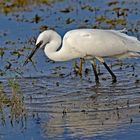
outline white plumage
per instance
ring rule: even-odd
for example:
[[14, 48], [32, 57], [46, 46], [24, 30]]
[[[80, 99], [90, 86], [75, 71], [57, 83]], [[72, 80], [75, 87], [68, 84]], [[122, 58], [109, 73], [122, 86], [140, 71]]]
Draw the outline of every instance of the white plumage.
[[[69, 31], [64, 35], [63, 40], [61, 40], [61, 36], [56, 32], [52, 30], [47, 30], [41, 33], [38, 37], [36, 43], [36, 48], [41, 47], [45, 47], [44, 51], [47, 56], [52, 60], [57, 61], [65, 61], [76, 58], [83, 58], [90, 59], [91, 61], [96, 58], [104, 64], [105, 63], [103, 59], [105, 57], [115, 57], [119, 58], [132, 57], [136, 57], [140, 56], [140, 42], [136, 37], [128, 36], [127, 34], [123, 33], [123, 30], [111, 30], [91, 29], [77, 29]], [[105, 66], [109, 71], [114, 78], [115, 78], [115, 76], [111, 70], [110, 71], [106, 64], [105, 65]], [[27, 58], [30, 59], [32, 57], [35, 51], [32, 51], [31, 55]], [[58, 49], [62, 44], [62, 46], [58, 51]], [[26, 59], [25, 63], [29, 62]]]
[[55, 61], [64, 61], [76, 58], [86, 57], [90, 58], [99, 57], [121, 57], [125, 56], [127, 57], [134, 56], [138, 56], [138, 52], [140, 52], [140, 41], [137, 40], [137, 38], [129, 36], [119, 31], [111, 30], [90, 29], [75, 29], [77, 30], [72, 30], [66, 33], [64, 37], [63, 38], [62, 47], [59, 51], [55, 52], [60, 46], [61, 42], [61, 38], [56, 32], [52, 30], [48, 30], [41, 33], [38, 38], [36, 44], [42, 40], [44, 42], [41, 46], [41, 47], [45, 45], [45, 54], [51, 59]]

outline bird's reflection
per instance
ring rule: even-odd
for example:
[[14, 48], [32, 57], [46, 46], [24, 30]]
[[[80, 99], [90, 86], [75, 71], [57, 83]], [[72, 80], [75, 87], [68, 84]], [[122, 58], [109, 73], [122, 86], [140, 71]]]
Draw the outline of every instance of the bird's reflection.
[[[139, 114], [139, 99], [134, 95], [131, 100], [130, 96], [130, 94], [133, 89], [129, 88], [129, 91], [123, 89], [127, 89], [127, 87], [125, 87], [119, 83], [118, 84], [112, 85], [108, 87], [102, 85], [98, 85], [92, 86], [85, 90], [89, 93], [85, 93], [85, 95], [88, 94], [88, 96], [81, 97], [80, 99], [76, 100], [73, 99], [75, 98], [70, 98], [65, 96], [65, 99], [61, 98], [61, 101], [64, 100], [65, 111], [63, 113], [63, 109], [58, 111], [56, 105], [53, 111], [55, 112], [49, 114], [52, 116], [49, 121], [42, 123], [42, 127], [44, 134], [48, 137], [63, 137], [65, 133], [68, 133], [70, 137], [88, 137], [95, 136], [100, 134], [114, 132], [115, 130], [116, 132], [119, 127], [132, 124], [133, 122], [133, 117]], [[57, 106], [61, 106], [61, 103], [57, 103]], [[137, 89], [139, 90], [139, 86]]]

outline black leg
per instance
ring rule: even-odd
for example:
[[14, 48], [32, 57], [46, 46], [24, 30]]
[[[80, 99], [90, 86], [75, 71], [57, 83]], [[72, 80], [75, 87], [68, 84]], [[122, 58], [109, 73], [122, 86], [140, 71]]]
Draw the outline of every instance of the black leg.
[[105, 67], [111, 75], [112, 77], [112, 81], [113, 83], [117, 82], [116, 76], [115, 75], [108, 66], [105, 62], [102, 62]]
[[93, 71], [95, 76], [95, 79], [96, 83], [99, 83], [99, 79], [98, 74], [96, 68], [96, 63], [94, 59], [91, 64], [92, 64]]

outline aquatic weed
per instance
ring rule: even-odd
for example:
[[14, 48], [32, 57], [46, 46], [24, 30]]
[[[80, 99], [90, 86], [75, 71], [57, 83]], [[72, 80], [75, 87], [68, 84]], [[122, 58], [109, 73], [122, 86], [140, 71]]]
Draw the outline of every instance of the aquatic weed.
[[[14, 122], [18, 122], [17, 123], [21, 122], [22, 124], [23, 125], [26, 120], [26, 113], [27, 115], [25, 107], [23, 100], [24, 102], [24, 99], [22, 95], [20, 87], [17, 81], [16, 81], [12, 79], [11, 81], [11, 78], [8, 82], [8, 84], [11, 89], [11, 93], [10, 98], [4, 90], [3, 84], [1, 82], [0, 85], [0, 112], [1, 122], [4, 126], [6, 123], [6, 121], [7, 117], [11, 118], [10, 119], [11, 124], [12, 126]], [[7, 113], [9, 113], [9, 115], [7, 116]]]
[[24, 99], [21, 93], [20, 87], [18, 83], [14, 80], [9, 80], [9, 85], [11, 88], [12, 93], [10, 101], [11, 111], [11, 123], [13, 120], [17, 120], [16, 121], [21, 117], [25, 116], [26, 112], [25, 111], [24, 102], [23, 104]]

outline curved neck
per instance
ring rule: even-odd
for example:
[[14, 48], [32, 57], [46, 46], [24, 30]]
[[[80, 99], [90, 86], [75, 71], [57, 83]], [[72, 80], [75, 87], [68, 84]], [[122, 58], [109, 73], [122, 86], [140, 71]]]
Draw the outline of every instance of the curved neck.
[[45, 54], [49, 57], [48, 58], [54, 61], [64, 61], [68, 60], [67, 56], [65, 54], [63, 47], [58, 51], [57, 52], [58, 49], [61, 45], [62, 39], [61, 41], [61, 36], [55, 32], [54, 31], [51, 35], [50, 33], [50, 39], [49, 43], [47, 43], [44, 49]]

